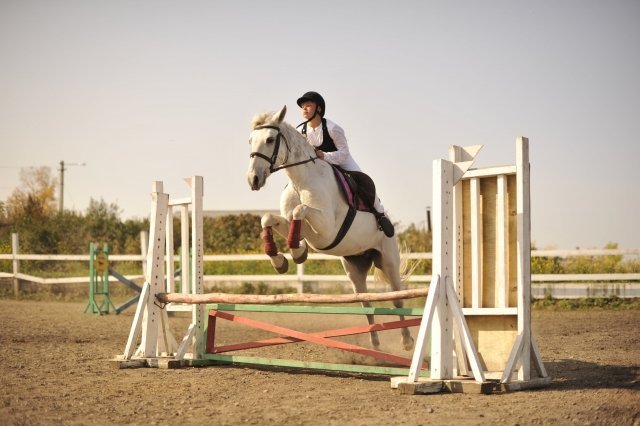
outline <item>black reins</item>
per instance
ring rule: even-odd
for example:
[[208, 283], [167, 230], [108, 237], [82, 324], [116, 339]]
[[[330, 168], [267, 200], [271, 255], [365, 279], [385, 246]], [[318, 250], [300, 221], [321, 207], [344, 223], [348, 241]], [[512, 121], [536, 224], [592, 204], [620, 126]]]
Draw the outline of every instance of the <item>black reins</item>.
[[[254, 128], [253, 130], [270, 129], [277, 130], [278, 133], [275, 142], [273, 154], [269, 157], [259, 152], [254, 152], [250, 153], [250, 158], [259, 157], [267, 161], [270, 166], [269, 171], [273, 173], [279, 170], [310, 162], [314, 162], [319, 157], [309, 157], [308, 159], [293, 163], [287, 164], [288, 158], [291, 151], [290, 147], [286, 138], [283, 134], [279, 126], [271, 125], [262, 125]], [[281, 139], [284, 140], [287, 150], [285, 158], [282, 165], [276, 167], [275, 163], [276, 163], [279, 151]]]

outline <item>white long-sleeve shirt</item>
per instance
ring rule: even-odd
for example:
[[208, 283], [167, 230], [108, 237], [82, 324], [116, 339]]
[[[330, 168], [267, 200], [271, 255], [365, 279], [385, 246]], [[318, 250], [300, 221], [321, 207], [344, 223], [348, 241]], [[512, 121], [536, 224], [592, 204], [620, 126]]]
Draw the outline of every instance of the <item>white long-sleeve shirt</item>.
[[[324, 160], [331, 164], [337, 165], [348, 171], [361, 171], [361, 169], [352, 156], [350, 152], [344, 131], [340, 126], [327, 119], [327, 129], [336, 147], [336, 151], [324, 153]], [[308, 124], [306, 137], [308, 142], [316, 148], [323, 144], [323, 133], [322, 124], [314, 128]]]
[[[326, 119], [327, 129], [336, 147], [336, 151], [324, 153], [324, 160], [331, 164], [337, 165], [348, 171], [362, 171], [350, 153], [345, 134], [343, 129], [332, 121]], [[319, 147], [323, 142], [323, 133], [322, 124], [314, 128], [307, 124], [306, 137], [308, 142], [314, 147]], [[376, 195], [374, 207], [378, 212], [382, 213], [386, 212], [382, 204], [380, 198]]]

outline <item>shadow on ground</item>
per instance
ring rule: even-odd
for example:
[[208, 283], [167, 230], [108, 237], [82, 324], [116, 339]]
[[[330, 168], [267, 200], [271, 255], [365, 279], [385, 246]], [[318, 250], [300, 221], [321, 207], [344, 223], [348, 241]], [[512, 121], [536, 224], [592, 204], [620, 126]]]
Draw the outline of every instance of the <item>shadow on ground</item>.
[[632, 366], [603, 365], [577, 360], [565, 359], [551, 362], [545, 362], [545, 366], [549, 375], [553, 378], [551, 387], [561, 389], [596, 389], [627, 388], [636, 390], [640, 390], [640, 367]]

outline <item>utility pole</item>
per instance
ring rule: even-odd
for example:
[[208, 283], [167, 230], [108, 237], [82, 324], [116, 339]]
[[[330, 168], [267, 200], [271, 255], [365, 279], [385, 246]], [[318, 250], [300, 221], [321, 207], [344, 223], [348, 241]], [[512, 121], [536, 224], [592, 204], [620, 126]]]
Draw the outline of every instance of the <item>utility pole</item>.
[[[59, 170], [60, 174], [60, 179], [59, 200], [59, 213], [62, 213], [64, 208], [64, 181], [65, 163], [62, 159], [59, 164], [61, 165]], [[84, 166], [86, 165], [85, 161], [80, 163], [67, 163], [66, 166]]]
[[64, 172], [65, 170], [64, 165], [65, 165], [64, 160], [60, 161], [60, 180], [59, 201], [59, 213], [63, 213], [64, 195]]

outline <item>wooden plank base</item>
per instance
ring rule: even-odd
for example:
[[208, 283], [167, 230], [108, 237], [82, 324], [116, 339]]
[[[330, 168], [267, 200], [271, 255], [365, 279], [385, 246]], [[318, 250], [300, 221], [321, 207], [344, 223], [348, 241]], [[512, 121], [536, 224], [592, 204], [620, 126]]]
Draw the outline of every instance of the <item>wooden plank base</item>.
[[479, 383], [472, 379], [437, 380], [433, 380], [426, 378], [422, 378], [417, 382], [407, 382], [405, 377], [392, 378], [391, 388], [397, 388], [401, 394], [408, 395], [418, 395], [438, 393], [443, 392], [477, 394], [491, 394], [499, 384], [496, 382], [483, 382]]
[[174, 369], [181, 368], [188, 364], [183, 360], [178, 360], [171, 357], [151, 358], [141, 358], [125, 359], [117, 357], [108, 361], [116, 369], [145, 368], [151, 368]]
[[[186, 360], [187, 365], [234, 365], [238, 366], [247, 365], [254, 367], [270, 369], [283, 369], [318, 370], [328, 372], [340, 372], [350, 374], [383, 375], [392, 376], [400, 374], [408, 375], [410, 369], [401, 367], [389, 366], [379, 366], [359, 364], [345, 364], [324, 362], [302, 361], [287, 359], [279, 359], [248, 356], [217, 354], [205, 354], [203, 360]], [[430, 374], [429, 370], [423, 369], [420, 373], [426, 376]]]
[[535, 378], [525, 381], [515, 381], [508, 383], [501, 383], [497, 380], [491, 380], [480, 383], [470, 379], [434, 380], [424, 377], [419, 378], [419, 382], [407, 382], [407, 376], [391, 377], [391, 388], [398, 389], [401, 394], [412, 395], [429, 394], [443, 392], [458, 393], [481, 394], [504, 393], [543, 388], [549, 386], [551, 382], [551, 377]]
[[[303, 361], [280, 359], [273, 359], [247, 356], [206, 354], [204, 359], [188, 359], [178, 360], [171, 358], [136, 358], [127, 360], [120, 358], [108, 360], [115, 369], [152, 368], [177, 369], [187, 367], [203, 367], [221, 365], [246, 366], [277, 370], [278, 369], [319, 370], [329, 372], [339, 372], [349, 374], [382, 375], [393, 376], [403, 374], [405, 378], [409, 371], [408, 368], [384, 366], [376, 366]], [[420, 374], [429, 375], [429, 370], [422, 370]]]
[[550, 385], [552, 380], [550, 376], [539, 378], [533, 378], [529, 380], [525, 381], [514, 381], [507, 383], [500, 383], [498, 390], [505, 392], [512, 392], [516, 391], [534, 389], [538, 389], [546, 387]]

